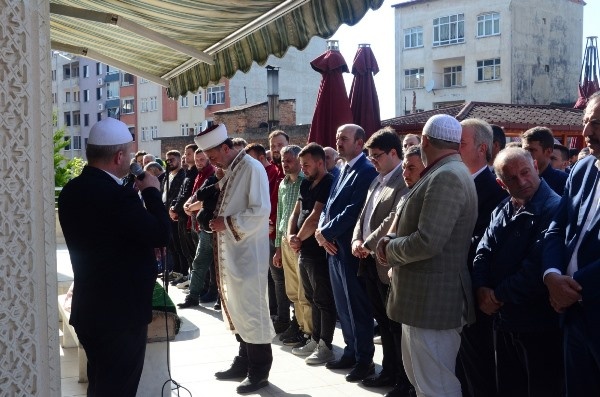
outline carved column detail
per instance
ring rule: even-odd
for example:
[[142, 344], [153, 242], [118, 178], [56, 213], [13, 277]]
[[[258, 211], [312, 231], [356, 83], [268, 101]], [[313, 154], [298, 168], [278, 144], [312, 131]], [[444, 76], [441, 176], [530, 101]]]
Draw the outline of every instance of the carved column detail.
[[0, 395], [23, 396], [37, 395], [60, 396], [60, 372], [58, 332], [54, 189], [53, 145], [51, 119], [51, 82], [49, 16], [49, 3], [45, 0], [0, 0], [0, 114], [0, 374]]

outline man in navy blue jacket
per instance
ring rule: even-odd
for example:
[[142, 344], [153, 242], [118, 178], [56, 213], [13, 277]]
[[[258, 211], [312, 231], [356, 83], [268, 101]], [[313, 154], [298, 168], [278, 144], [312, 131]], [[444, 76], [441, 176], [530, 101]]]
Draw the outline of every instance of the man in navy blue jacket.
[[362, 152], [366, 136], [364, 131], [359, 125], [349, 124], [339, 127], [336, 136], [336, 143], [339, 154], [346, 162], [345, 168], [333, 183], [329, 198], [321, 215], [318, 228], [315, 233], [316, 240], [327, 252], [332, 286], [336, 307], [346, 345], [342, 357], [335, 361], [328, 362], [326, 366], [331, 369], [340, 369], [353, 368], [345, 379], [350, 382], [359, 381], [374, 373], [374, 365], [372, 359], [374, 354], [373, 333], [373, 318], [364, 280], [358, 277], [358, 259], [352, 255], [351, 248], [352, 234], [372, 180], [377, 176], [377, 172]]
[[564, 189], [568, 174], [567, 173], [553, 168], [551, 164], [551, 159], [554, 148], [554, 138], [552, 132], [549, 128], [537, 126], [526, 131], [521, 136], [523, 149], [529, 151], [535, 161], [536, 161], [540, 177], [545, 180], [548, 185], [559, 195], [563, 194]]
[[531, 155], [522, 148], [509, 148], [500, 152], [495, 160], [494, 165], [499, 184], [510, 193], [510, 198], [493, 212], [491, 220], [477, 249], [473, 270], [473, 286], [476, 292], [478, 305], [482, 312], [494, 318], [497, 385], [500, 396], [562, 396], [562, 362], [561, 335], [558, 325], [558, 318], [548, 302], [548, 293], [541, 280], [541, 249], [544, 236], [561, 198], [538, 175]]
[[544, 241], [544, 281], [550, 293], [550, 301], [555, 310], [564, 314], [563, 319], [565, 362], [567, 393], [568, 397], [593, 396], [600, 396], [600, 223], [598, 207], [600, 196], [600, 170], [600, 93], [595, 93], [588, 101], [583, 120], [584, 124], [583, 135], [592, 155], [580, 160], [570, 172], [564, 194]]
[[[87, 355], [88, 396], [135, 396], [143, 368], [148, 326], [152, 318], [152, 298], [157, 272], [154, 248], [165, 246], [169, 238], [169, 217], [161, 199], [158, 178], [147, 172], [142, 180], [137, 179], [136, 184], [142, 196], [143, 204], [134, 188], [121, 186], [121, 178], [128, 173], [132, 137], [126, 125], [112, 117], [95, 124], [91, 129], [86, 149], [88, 161], [81, 174], [66, 185], [59, 196], [59, 218], [69, 252], [74, 274], [74, 288], [70, 320]], [[128, 278], [119, 277], [124, 272], [133, 276]]]

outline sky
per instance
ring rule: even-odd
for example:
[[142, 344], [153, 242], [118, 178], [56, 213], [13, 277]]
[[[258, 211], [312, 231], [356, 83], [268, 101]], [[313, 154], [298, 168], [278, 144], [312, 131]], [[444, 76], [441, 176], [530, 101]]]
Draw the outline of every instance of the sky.
[[[394, 68], [394, 10], [392, 6], [403, 1], [395, 0], [385, 0], [382, 6], [376, 11], [371, 10], [354, 26], [343, 25], [331, 39], [339, 40], [340, 50], [350, 69], [359, 44], [364, 43], [369, 43], [377, 60], [380, 71], [374, 78], [380, 102], [381, 120], [396, 117], [395, 110], [395, 94], [394, 87], [395, 81]], [[600, 36], [600, 30], [597, 20], [600, 15], [600, 0], [587, 0], [587, 4], [584, 8], [583, 37], [583, 47], [585, 47], [587, 36]], [[347, 72], [344, 76], [348, 93], [349, 93], [353, 75]], [[592, 19], [592, 16], [596, 16], [596, 25]]]

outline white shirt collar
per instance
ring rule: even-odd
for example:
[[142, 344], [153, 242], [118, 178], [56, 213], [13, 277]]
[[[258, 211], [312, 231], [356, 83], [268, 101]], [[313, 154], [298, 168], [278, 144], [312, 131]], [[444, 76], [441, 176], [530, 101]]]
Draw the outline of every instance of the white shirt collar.
[[113, 178], [119, 185], [123, 185], [123, 183], [122, 179], [117, 177], [113, 174], [105, 170], [101, 170], [103, 171]]
[[479, 170], [473, 174], [472, 175], [473, 179], [474, 179], [485, 170], [488, 166], [486, 165], [484, 166]]
[[403, 162], [399, 162], [399, 163], [396, 167], [386, 174], [384, 175], [379, 174], [378, 177], [377, 175], [378, 180], [382, 186], [385, 186], [386, 184], [394, 173], [401, 167], [402, 163]]

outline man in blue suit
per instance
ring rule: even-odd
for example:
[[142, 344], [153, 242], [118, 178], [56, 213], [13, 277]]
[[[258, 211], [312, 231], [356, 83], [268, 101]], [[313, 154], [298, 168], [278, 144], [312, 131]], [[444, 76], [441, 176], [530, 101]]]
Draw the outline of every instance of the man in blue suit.
[[563, 314], [565, 365], [567, 393], [568, 397], [591, 396], [600, 396], [600, 315], [600, 213], [597, 208], [600, 197], [600, 160], [600, 93], [595, 93], [588, 101], [583, 120], [583, 135], [591, 155], [576, 163], [569, 176], [561, 202], [544, 240], [544, 282], [549, 290], [550, 302], [556, 311]]
[[350, 382], [359, 381], [374, 373], [374, 365], [372, 359], [374, 354], [373, 335], [373, 317], [364, 282], [357, 276], [359, 259], [352, 255], [351, 244], [353, 230], [365, 201], [368, 189], [377, 172], [362, 152], [366, 134], [360, 126], [352, 124], [340, 126], [336, 135], [336, 143], [339, 156], [346, 161], [346, 165], [338, 177], [333, 183], [329, 198], [323, 210], [315, 236], [319, 244], [327, 251], [330, 274], [336, 307], [346, 345], [342, 357], [337, 360], [329, 362], [326, 366], [331, 369], [341, 369], [354, 368], [346, 376], [346, 380]]

